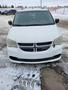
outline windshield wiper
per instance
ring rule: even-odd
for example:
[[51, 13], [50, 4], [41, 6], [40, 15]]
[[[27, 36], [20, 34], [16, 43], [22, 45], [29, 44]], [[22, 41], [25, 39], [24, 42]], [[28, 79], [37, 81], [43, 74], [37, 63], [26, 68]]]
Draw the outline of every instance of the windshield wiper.
[[54, 23], [53, 24], [51, 23], [49, 24], [31, 24], [25, 25], [13, 24], [13, 26], [38, 26], [49, 25], [53, 25]]
[[50, 25], [54, 25], [52, 24], [31, 24], [29, 25], [21, 25], [24, 26], [39, 26]]
[[13, 26], [23, 26], [18, 24], [17, 24], [13, 24]]
[[33, 24], [25, 25], [13, 24], [13, 26], [38, 26], [40, 24]]

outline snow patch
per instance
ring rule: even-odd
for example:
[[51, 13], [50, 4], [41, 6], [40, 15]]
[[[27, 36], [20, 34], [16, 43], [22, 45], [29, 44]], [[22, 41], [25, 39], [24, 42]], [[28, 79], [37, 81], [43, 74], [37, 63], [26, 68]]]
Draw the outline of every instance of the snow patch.
[[6, 89], [4, 90], [19, 90], [17, 89], [22, 90], [23, 90], [24, 87], [24, 90], [41, 90], [40, 74], [40, 68], [38, 67], [27, 65], [26, 66], [24, 65], [22, 66], [15, 67], [17, 66], [14, 67], [0, 68], [0, 89], [2, 90]]

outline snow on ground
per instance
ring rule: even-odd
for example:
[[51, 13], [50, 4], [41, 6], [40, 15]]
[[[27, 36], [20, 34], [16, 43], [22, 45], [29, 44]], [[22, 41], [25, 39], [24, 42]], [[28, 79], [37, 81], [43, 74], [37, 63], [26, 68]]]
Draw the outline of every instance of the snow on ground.
[[68, 8], [61, 8], [54, 11], [51, 11], [52, 14], [54, 18], [58, 18], [62, 20], [68, 21], [67, 17], [68, 19]]
[[[13, 67], [1, 68], [0, 69], [0, 90], [15, 90], [15, 88], [14, 87], [18, 85], [18, 86], [22, 86], [21, 87], [25, 89], [23, 90], [40, 90], [41, 85], [40, 87], [41, 82], [40, 84], [40, 77], [39, 79], [40, 75], [39, 77], [40, 73], [39, 71], [40, 71], [38, 67], [33, 67], [28, 65], [24, 66], [25, 65], [17, 67], [16, 66], [12, 68]], [[16, 90], [19, 88], [17, 87], [17, 89]], [[20, 88], [19, 90], [21, 90]]]
[[68, 8], [60, 8], [54, 11], [52, 11], [52, 13], [64, 15], [68, 15]]
[[61, 15], [63, 14], [56, 14], [52, 13], [52, 14], [54, 18], [58, 18], [60, 20], [68, 21], [67, 17], [68, 19], [68, 15], [63, 15], [65, 14]]

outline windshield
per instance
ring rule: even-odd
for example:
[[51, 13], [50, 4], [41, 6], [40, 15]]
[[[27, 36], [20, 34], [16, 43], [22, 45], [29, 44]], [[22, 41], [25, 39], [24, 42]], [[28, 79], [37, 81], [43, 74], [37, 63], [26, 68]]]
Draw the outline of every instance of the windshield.
[[50, 25], [54, 24], [54, 20], [52, 16], [49, 11], [26, 11], [22, 12], [17, 12], [14, 19], [13, 24], [15, 26], [27, 26], [36, 25], [34, 26], [39, 25]]

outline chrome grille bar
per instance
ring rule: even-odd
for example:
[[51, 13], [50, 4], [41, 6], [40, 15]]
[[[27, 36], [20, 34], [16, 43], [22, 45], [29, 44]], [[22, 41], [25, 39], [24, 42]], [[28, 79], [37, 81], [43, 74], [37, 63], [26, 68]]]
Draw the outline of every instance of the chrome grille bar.
[[53, 42], [44, 42], [42, 43], [18, 43], [20, 49], [27, 52], [37, 52], [44, 51], [49, 49], [52, 43]]

